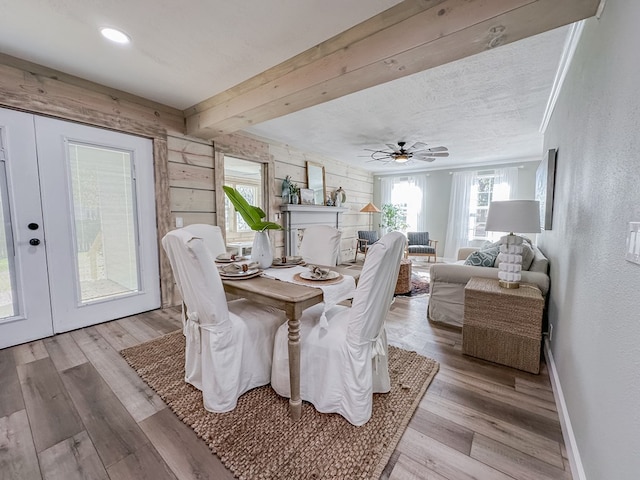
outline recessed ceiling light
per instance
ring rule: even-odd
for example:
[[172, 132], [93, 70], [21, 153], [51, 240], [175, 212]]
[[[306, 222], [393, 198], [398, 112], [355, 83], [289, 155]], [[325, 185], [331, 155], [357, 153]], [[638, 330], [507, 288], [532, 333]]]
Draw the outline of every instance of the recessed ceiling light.
[[112, 28], [105, 27], [100, 30], [101, 34], [107, 39], [116, 43], [122, 44], [126, 44], [130, 43], [130, 37], [121, 31], [116, 29]]

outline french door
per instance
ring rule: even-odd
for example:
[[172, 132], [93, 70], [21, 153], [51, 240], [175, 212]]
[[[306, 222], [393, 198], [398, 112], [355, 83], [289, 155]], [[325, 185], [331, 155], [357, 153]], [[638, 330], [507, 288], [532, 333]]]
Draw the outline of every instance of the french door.
[[0, 348], [160, 307], [153, 173], [152, 142], [147, 139], [67, 122], [4, 109], [0, 111]]

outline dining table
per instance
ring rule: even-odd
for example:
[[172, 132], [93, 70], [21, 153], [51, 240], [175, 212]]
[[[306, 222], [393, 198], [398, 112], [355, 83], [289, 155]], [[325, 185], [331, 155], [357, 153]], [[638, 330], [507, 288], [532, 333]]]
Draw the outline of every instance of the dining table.
[[[222, 282], [226, 293], [249, 299], [254, 302], [270, 306], [284, 311], [288, 322], [288, 338], [289, 370], [291, 393], [289, 403], [290, 416], [295, 421], [300, 420], [302, 408], [302, 401], [300, 397], [300, 319], [304, 310], [323, 301], [323, 290], [314, 286], [287, 282], [265, 276], [259, 276], [240, 280], [224, 279]], [[330, 268], [338, 273], [354, 277], [357, 283], [362, 266], [352, 265], [339, 265]]]

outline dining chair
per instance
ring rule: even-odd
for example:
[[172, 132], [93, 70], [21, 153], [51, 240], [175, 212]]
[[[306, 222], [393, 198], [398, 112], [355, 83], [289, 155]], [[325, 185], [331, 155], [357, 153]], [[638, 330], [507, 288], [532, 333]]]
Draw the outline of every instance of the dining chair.
[[341, 231], [333, 227], [326, 225], [313, 225], [305, 228], [302, 240], [300, 246], [300, 255], [306, 263], [327, 266], [336, 266], [339, 260], [341, 235]]
[[[390, 232], [371, 247], [360, 276], [351, 307], [338, 305], [327, 311], [328, 326], [324, 326], [319, 322], [324, 306], [319, 304], [305, 310], [300, 320], [300, 386], [301, 398], [312, 403], [320, 413], [339, 413], [355, 426], [364, 425], [370, 418], [372, 413], [373, 393], [385, 393], [390, 391], [387, 354], [387, 341], [384, 324], [391, 303], [406, 239], [402, 233]], [[275, 338], [271, 380], [272, 388], [282, 397], [290, 397], [288, 345], [288, 330], [286, 325], [279, 328]]]
[[203, 392], [204, 409], [218, 413], [234, 410], [240, 395], [253, 388], [268, 384], [270, 379], [274, 336], [279, 326], [287, 321], [283, 311], [259, 305], [243, 299], [227, 302], [221, 279], [203, 239], [183, 228], [169, 232], [162, 238], [162, 244], [169, 258], [176, 283], [186, 306], [187, 314], [185, 329], [186, 343], [185, 380]]
[[369, 247], [378, 241], [379, 237], [378, 232], [374, 230], [375, 231], [358, 231], [357, 234], [355, 254], [354, 262], [357, 261], [357, 257], [358, 253], [363, 253], [366, 259], [367, 252]]
[[184, 230], [189, 232], [198, 237], [202, 238], [205, 244], [211, 253], [214, 260], [217, 256], [226, 252], [226, 247], [223, 235], [220, 227], [207, 224], [193, 224], [183, 227]]

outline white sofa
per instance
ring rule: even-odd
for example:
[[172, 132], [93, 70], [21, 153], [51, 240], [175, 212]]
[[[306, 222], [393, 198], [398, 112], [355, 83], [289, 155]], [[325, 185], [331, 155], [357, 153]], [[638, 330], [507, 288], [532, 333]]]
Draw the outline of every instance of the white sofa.
[[[430, 269], [430, 297], [428, 307], [428, 319], [433, 322], [462, 327], [464, 310], [464, 288], [471, 277], [498, 278], [498, 268], [466, 265], [462, 264], [469, 254], [477, 250], [477, 248], [461, 248], [458, 252], [458, 262], [450, 264], [433, 264]], [[521, 272], [521, 283], [529, 283], [537, 285], [545, 298], [549, 289], [548, 260], [538, 248], [533, 245], [534, 257], [529, 269]]]

